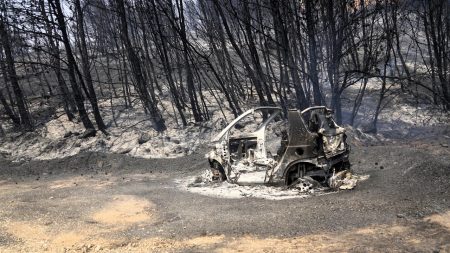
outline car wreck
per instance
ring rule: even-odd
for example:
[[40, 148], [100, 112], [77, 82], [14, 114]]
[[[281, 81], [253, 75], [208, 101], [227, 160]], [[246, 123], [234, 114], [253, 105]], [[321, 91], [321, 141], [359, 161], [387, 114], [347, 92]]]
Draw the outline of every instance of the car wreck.
[[345, 129], [337, 125], [333, 119], [331, 110], [323, 106], [316, 106], [302, 110], [287, 110], [287, 121], [282, 116], [282, 109], [278, 107], [258, 107], [247, 111], [228, 124], [212, 141], [212, 150], [206, 155], [213, 173], [213, 180], [242, 184], [266, 184], [291, 186], [301, 184], [310, 186], [315, 184], [336, 188], [350, 170], [349, 156], [350, 148], [346, 141]]

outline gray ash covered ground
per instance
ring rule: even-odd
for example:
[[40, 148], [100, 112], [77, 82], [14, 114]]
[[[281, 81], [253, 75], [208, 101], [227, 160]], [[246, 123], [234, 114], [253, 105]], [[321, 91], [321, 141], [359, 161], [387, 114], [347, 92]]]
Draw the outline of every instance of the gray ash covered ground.
[[369, 174], [370, 178], [351, 190], [307, 198], [272, 200], [257, 198], [230, 199], [206, 196], [185, 191], [174, 181], [201, 174], [208, 166], [203, 156], [206, 149], [189, 156], [171, 159], [143, 159], [117, 154], [81, 153], [75, 156], [52, 160], [14, 163], [5, 158], [0, 158], [0, 248], [0, 252], [98, 252], [102, 251], [125, 252], [222, 252], [253, 251], [259, 252], [276, 251], [290, 252], [313, 251], [383, 251], [387, 249], [403, 252], [421, 251], [426, 252], [450, 252], [450, 149], [438, 143], [419, 142], [406, 145], [355, 146], [352, 150], [351, 159], [354, 171], [359, 174]]

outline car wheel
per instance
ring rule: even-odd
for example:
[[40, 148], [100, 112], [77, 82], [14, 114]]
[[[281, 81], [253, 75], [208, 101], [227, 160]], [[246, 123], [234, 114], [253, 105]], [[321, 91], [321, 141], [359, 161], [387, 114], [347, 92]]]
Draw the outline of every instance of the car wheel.
[[298, 179], [304, 177], [306, 173], [307, 167], [307, 165], [303, 163], [299, 163], [294, 165], [289, 168], [287, 174], [286, 172], [286, 177], [285, 182], [287, 186], [290, 186], [296, 182], [297, 182]]
[[223, 168], [220, 164], [219, 162], [215, 161], [213, 162], [212, 171], [213, 174], [212, 179], [214, 181], [220, 181], [218, 182], [226, 181], [227, 179], [225, 172]]

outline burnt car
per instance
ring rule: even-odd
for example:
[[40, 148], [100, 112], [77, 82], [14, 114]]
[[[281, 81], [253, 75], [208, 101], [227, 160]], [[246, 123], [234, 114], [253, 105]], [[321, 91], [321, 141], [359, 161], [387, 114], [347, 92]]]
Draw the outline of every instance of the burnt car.
[[247, 111], [238, 117], [229, 124], [212, 140], [213, 148], [207, 155], [208, 160], [213, 172], [213, 180], [226, 181], [239, 184], [254, 184], [293, 185], [303, 179], [313, 180], [323, 185], [332, 186], [334, 177], [337, 173], [350, 170], [349, 156], [350, 148], [346, 141], [345, 129], [337, 125], [333, 119], [333, 111], [323, 106], [316, 106], [302, 110], [287, 110], [287, 120], [282, 118], [282, 109], [278, 107], [258, 107]]

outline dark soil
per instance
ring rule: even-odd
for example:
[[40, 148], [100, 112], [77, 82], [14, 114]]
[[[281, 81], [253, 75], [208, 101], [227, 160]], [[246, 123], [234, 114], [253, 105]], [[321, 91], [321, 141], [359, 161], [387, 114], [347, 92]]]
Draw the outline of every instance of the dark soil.
[[174, 159], [141, 159], [118, 154], [82, 153], [74, 157], [45, 161], [32, 161], [20, 164], [11, 162], [6, 158], [0, 158], [0, 248], [0, 252], [59, 251], [87, 252], [93, 251], [142, 252], [162, 251], [167, 252], [255, 251], [259, 252], [340, 251], [391, 251], [410, 252], [414, 251], [437, 252], [450, 252], [450, 150], [439, 145], [417, 144], [418, 145], [353, 147], [351, 156], [352, 168], [357, 174], [369, 174], [370, 178], [360, 184], [353, 190], [302, 199], [272, 200], [253, 198], [229, 199], [208, 197], [179, 190], [174, 180], [199, 174], [208, 166], [202, 152], [186, 157]]

